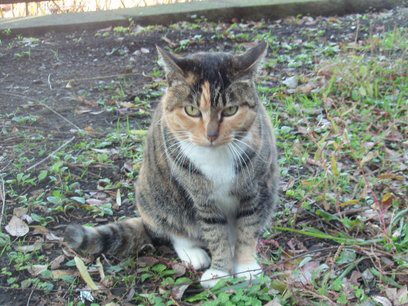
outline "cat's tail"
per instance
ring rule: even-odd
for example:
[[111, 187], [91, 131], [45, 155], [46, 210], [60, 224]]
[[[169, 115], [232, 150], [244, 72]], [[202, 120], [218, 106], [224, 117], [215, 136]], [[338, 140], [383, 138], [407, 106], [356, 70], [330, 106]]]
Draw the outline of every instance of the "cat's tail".
[[143, 246], [151, 243], [151, 239], [146, 230], [143, 223], [142, 218], [132, 218], [122, 222], [106, 224], [92, 228], [74, 224], [68, 225], [65, 231], [64, 240], [71, 248], [83, 254], [97, 254], [102, 253], [119, 256], [125, 256], [133, 253], [136, 254]]

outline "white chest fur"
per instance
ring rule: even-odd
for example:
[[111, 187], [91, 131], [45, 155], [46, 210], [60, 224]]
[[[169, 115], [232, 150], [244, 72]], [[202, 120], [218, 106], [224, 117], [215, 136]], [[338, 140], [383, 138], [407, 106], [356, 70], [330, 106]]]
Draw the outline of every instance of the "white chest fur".
[[212, 192], [209, 196], [224, 214], [228, 216], [236, 211], [237, 199], [229, 194], [235, 179], [234, 157], [229, 149], [226, 145], [215, 147], [204, 147], [196, 146], [192, 148], [190, 143], [181, 142], [181, 148], [191, 161], [207, 178], [213, 182], [213, 188]]

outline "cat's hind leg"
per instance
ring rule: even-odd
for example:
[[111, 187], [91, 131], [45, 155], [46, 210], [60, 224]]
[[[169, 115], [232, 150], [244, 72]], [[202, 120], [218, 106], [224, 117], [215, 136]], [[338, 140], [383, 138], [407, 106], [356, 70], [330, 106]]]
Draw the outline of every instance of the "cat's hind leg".
[[196, 270], [200, 270], [209, 267], [211, 263], [211, 259], [205, 250], [198, 246], [196, 242], [187, 238], [178, 236], [172, 236], [171, 239], [174, 248], [177, 254], [182, 261], [190, 265]]

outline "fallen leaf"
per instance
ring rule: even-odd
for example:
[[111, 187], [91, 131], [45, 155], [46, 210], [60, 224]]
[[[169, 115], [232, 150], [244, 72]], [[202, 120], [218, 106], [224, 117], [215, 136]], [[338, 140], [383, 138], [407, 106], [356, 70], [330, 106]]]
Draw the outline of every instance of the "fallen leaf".
[[300, 93], [307, 94], [309, 94], [312, 90], [316, 88], [316, 84], [314, 83], [308, 83], [303, 85], [302, 85], [296, 88], [296, 91]]
[[405, 286], [399, 289], [397, 293], [397, 300], [395, 301], [395, 305], [407, 305], [408, 301], [408, 289], [406, 284]]
[[21, 216], [20, 219], [27, 222], [29, 224], [31, 224], [33, 221], [32, 217], [29, 215], [25, 214]]
[[394, 197], [392, 193], [389, 192], [387, 193], [382, 197], [381, 202], [384, 206], [390, 206], [392, 205], [392, 201]]
[[94, 133], [94, 129], [90, 126], [85, 127], [84, 129], [87, 133], [92, 134]]
[[86, 203], [93, 206], [99, 206], [105, 203], [104, 201], [96, 199], [88, 199], [87, 198]]
[[360, 271], [354, 270], [351, 274], [349, 280], [351, 284], [358, 286], [359, 284], [359, 280], [361, 277], [361, 273]]
[[58, 236], [51, 232], [50, 232], [45, 235], [45, 236], [47, 240], [52, 241], [63, 241], [63, 238]]
[[186, 266], [182, 264], [178, 263], [175, 263], [172, 265], [172, 269], [176, 271], [175, 277], [179, 277], [185, 274], [186, 272]]
[[279, 302], [274, 299], [274, 300], [267, 302], [269, 303], [264, 304], [264, 306], [282, 306]]
[[373, 300], [375, 301], [383, 306], [393, 306], [390, 300], [385, 297], [381, 296], [373, 296]]
[[292, 76], [294, 77], [289, 77], [287, 78], [283, 81], [281, 82], [289, 88], [292, 89], [296, 88], [298, 85], [298, 81], [296, 76]]
[[31, 245], [23, 245], [15, 246], [15, 250], [21, 252], [26, 253], [41, 250], [43, 245], [42, 242], [37, 242]]
[[77, 256], [75, 256], [74, 259], [76, 266], [82, 278], [90, 289], [95, 290], [99, 289], [98, 288], [94, 282], [89, 274], [85, 265], [83, 261]]
[[16, 216], [13, 216], [8, 224], [5, 228], [8, 233], [12, 236], [17, 237], [21, 237], [25, 235], [29, 232], [29, 228], [27, 224]]
[[28, 210], [26, 207], [18, 207], [13, 209], [13, 215], [19, 218], [20, 218], [25, 215], [27, 214]]
[[116, 204], [120, 207], [122, 203], [121, 196], [120, 188], [119, 190], [118, 188], [116, 195]]
[[364, 164], [378, 156], [378, 152], [370, 151], [369, 153], [368, 151], [368, 155], [367, 153], [360, 162], [360, 166], [363, 166]]
[[52, 241], [62, 241], [63, 239], [63, 238], [56, 235], [43, 226], [33, 226], [33, 234], [36, 235], [44, 235], [47, 240]]
[[189, 286], [191, 286], [188, 284], [184, 284], [186, 285], [177, 286], [172, 289], [172, 296], [177, 300], [181, 300], [182, 296], [183, 298], [184, 293]]
[[404, 177], [400, 175], [398, 175], [391, 173], [385, 173], [380, 175], [379, 174], [378, 179], [388, 179], [402, 181], [404, 180]]
[[59, 268], [61, 264], [65, 259], [65, 256], [63, 255], [59, 255], [59, 256], [55, 258], [55, 259], [51, 261], [50, 266], [51, 270], [55, 270]]
[[120, 102], [120, 106], [124, 107], [125, 108], [136, 108], [136, 105], [134, 103], [130, 102]]
[[159, 262], [159, 260], [153, 257], [147, 256], [142, 256], [144, 257], [139, 257], [137, 260], [137, 264], [141, 267], [151, 266]]
[[96, 261], [96, 266], [98, 270], [100, 277], [100, 281], [103, 282], [105, 278], [105, 274], [104, 271], [102, 263], [101, 265], [100, 257], [98, 257]]
[[352, 205], [355, 205], [359, 203], [359, 201], [355, 199], [351, 199], [353, 200], [349, 200], [344, 202], [339, 205], [341, 207]]
[[75, 110], [75, 113], [80, 115], [81, 114], [89, 113], [92, 112], [92, 109], [83, 107], [79, 107], [79, 108]]
[[362, 274], [362, 276], [363, 280], [368, 282], [374, 279], [374, 277], [372, 273], [371, 273], [369, 269], [366, 269]]
[[48, 265], [32, 265], [26, 270], [33, 276], [37, 276], [43, 272], [47, 270]]
[[75, 271], [71, 270], [53, 270], [52, 273], [52, 278], [54, 279], [58, 279], [64, 276], [72, 276], [76, 275]]

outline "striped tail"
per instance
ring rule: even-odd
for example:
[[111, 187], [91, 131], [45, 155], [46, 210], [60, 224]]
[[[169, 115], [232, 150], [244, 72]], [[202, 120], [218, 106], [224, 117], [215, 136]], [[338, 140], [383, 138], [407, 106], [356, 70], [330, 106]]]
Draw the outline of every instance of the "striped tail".
[[67, 226], [64, 237], [64, 241], [73, 249], [83, 254], [97, 254], [101, 253], [118, 256], [125, 256], [137, 253], [144, 245], [151, 243], [151, 239], [145, 229], [142, 218], [133, 218], [123, 222], [115, 223], [111, 223], [106, 225], [98, 226], [94, 228], [73, 224]]

